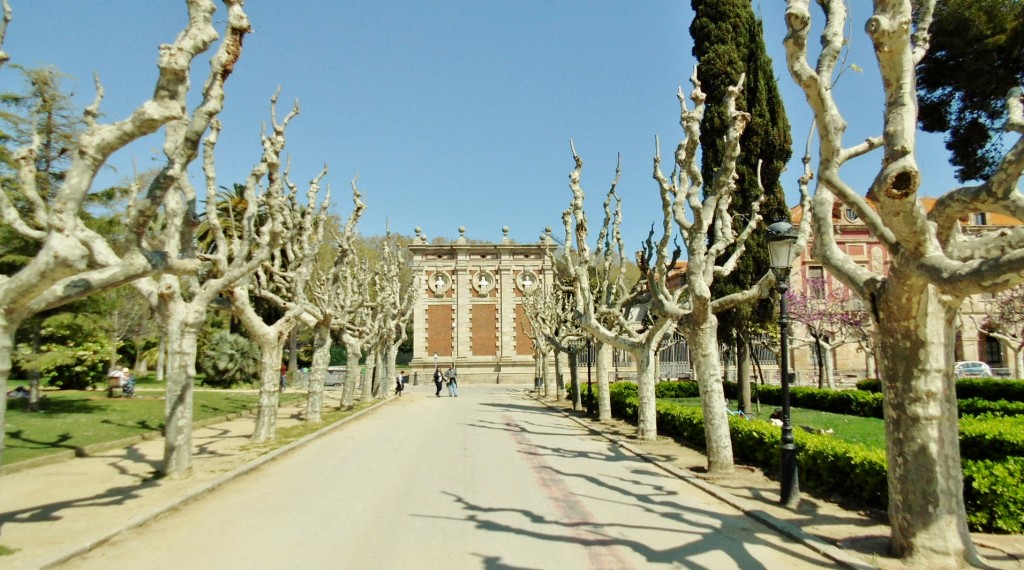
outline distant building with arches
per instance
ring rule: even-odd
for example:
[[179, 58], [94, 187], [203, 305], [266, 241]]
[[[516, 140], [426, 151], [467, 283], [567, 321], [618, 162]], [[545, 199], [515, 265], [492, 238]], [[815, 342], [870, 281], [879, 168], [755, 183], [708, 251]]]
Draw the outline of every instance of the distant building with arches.
[[471, 243], [465, 236], [465, 229], [459, 227], [459, 237], [454, 242], [430, 244], [419, 228], [409, 248], [412, 258], [413, 274], [417, 276], [419, 290], [413, 313], [413, 357], [409, 366], [423, 379], [431, 374], [436, 363], [443, 371], [452, 365], [456, 367], [461, 383], [507, 383], [532, 384], [534, 376], [533, 344], [530, 335], [531, 328], [522, 303], [525, 293], [552, 283], [552, 268], [546, 253], [555, 246], [549, 232], [534, 244], [518, 244], [509, 239], [507, 227], [500, 242], [491, 244]]

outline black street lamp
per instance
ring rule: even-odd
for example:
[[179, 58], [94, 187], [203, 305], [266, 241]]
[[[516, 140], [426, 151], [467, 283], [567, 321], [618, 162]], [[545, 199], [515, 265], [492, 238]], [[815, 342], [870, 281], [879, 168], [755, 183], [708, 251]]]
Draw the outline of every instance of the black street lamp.
[[772, 269], [776, 279], [776, 288], [780, 295], [780, 357], [782, 416], [780, 459], [780, 476], [781, 484], [780, 503], [793, 508], [799, 501], [799, 486], [796, 453], [790, 414], [790, 392], [788, 362], [788, 336], [787, 332], [789, 321], [787, 310], [786, 293], [788, 289], [792, 261], [796, 250], [795, 246], [798, 236], [797, 230], [789, 222], [782, 221], [769, 225], [767, 232], [767, 240]]

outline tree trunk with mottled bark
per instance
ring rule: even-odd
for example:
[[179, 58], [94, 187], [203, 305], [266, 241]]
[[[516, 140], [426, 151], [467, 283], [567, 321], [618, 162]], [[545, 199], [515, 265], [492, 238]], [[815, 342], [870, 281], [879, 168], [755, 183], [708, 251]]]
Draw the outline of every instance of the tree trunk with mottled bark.
[[598, 392], [597, 396], [598, 410], [598, 421], [609, 421], [612, 419], [610, 398], [609, 375], [613, 373], [612, 356], [613, 347], [601, 342], [595, 342], [596, 352], [596, 369]]
[[717, 317], [713, 314], [707, 314], [704, 319], [688, 318], [682, 322], [682, 331], [690, 348], [690, 355], [694, 376], [699, 386], [701, 405], [704, 417], [705, 441], [708, 464], [708, 474], [713, 477], [729, 476], [734, 470], [733, 453], [720, 365], [720, 356], [717, 340]]
[[249, 439], [256, 443], [271, 441], [276, 438], [277, 419], [281, 393], [280, 370], [288, 333], [275, 329], [254, 338], [251, 330], [250, 337], [256, 342], [261, 351], [261, 360], [259, 400], [253, 435]]
[[313, 329], [313, 355], [307, 390], [307, 399], [305, 415], [305, 421], [312, 423], [322, 423], [323, 396], [325, 381], [330, 359], [331, 337], [330, 322], [325, 323], [318, 323]]
[[889, 276], [894, 286], [879, 298], [877, 328], [881, 342], [878, 349], [883, 385], [889, 483], [889, 513], [894, 551], [911, 566], [927, 563], [929, 567], [957, 567], [964, 561], [975, 564], [980, 560], [970, 537], [965, 515], [955, 382], [952, 372], [955, 319], [959, 305], [919, 279], [907, 279], [904, 274], [895, 272]]
[[649, 346], [643, 349], [631, 352], [636, 368], [636, 378], [638, 393], [638, 401], [637, 438], [646, 441], [653, 441], [657, 439], [657, 420], [654, 369], [653, 362], [656, 357], [656, 351]]
[[340, 408], [344, 410], [351, 409], [354, 405], [354, 396], [359, 381], [361, 368], [359, 363], [361, 356], [362, 345], [356, 340], [349, 335], [344, 335], [343, 338], [347, 353], [346, 372]]
[[167, 367], [165, 395], [164, 455], [160, 470], [162, 475], [173, 478], [184, 477], [190, 473], [192, 462], [192, 433], [195, 368], [199, 332], [205, 320], [205, 311], [189, 305], [178, 298], [168, 299], [158, 308], [167, 344]]
[[745, 336], [739, 336], [736, 347], [737, 361], [737, 371], [738, 395], [737, 408], [747, 413], [752, 413], [751, 390], [751, 369], [752, 365], [750, 356], [749, 341]]

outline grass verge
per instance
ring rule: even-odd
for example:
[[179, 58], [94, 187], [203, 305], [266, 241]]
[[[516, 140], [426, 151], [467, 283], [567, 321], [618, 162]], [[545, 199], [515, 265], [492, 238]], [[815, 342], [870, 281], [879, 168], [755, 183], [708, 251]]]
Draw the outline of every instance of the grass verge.
[[[100, 443], [104, 443], [161, 430], [164, 422], [164, 400], [161, 392], [137, 391], [141, 397], [133, 399], [121, 398], [107, 398], [104, 391], [46, 391], [39, 412], [28, 412], [24, 400], [9, 400], [5, 429], [5, 446], [3, 462], [8, 465], [22, 461]], [[199, 421], [254, 409], [258, 403], [258, 394], [221, 391], [196, 391], [194, 395], [194, 420]], [[283, 403], [300, 399], [305, 395], [285, 393], [282, 398]]]
[[[885, 425], [882, 419], [854, 416], [793, 407], [791, 411], [791, 420], [795, 431], [804, 426], [814, 429], [833, 430], [831, 437], [845, 442], [860, 444], [872, 449], [885, 450]], [[756, 421], [766, 421], [776, 407], [762, 405], [759, 411], [755, 409]], [[667, 401], [677, 402], [687, 406], [700, 407], [700, 398], [681, 398], [679, 399], [663, 399]]]

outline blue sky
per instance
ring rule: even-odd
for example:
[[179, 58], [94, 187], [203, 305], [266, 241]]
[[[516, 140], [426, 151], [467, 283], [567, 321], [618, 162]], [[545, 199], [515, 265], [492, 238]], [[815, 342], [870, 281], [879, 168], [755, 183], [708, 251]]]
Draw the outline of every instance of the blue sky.
[[[287, 2], [250, 0], [246, 7], [255, 32], [246, 38], [242, 58], [228, 83], [223, 133], [217, 151], [219, 184], [241, 182], [259, 155], [259, 131], [269, 117], [269, 97], [281, 87], [280, 115], [298, 98], [303, 113], [289, 127], [287, 152], [292, 160], [292, 179], [302, 186], [327, 163], [335, 210], [346, 216], [351, 209], [349, 183], [357, 173], [369, 207], [359, 227], [367, 235], [382, 233], [388, 221], [393, 231], [411, 235], [417, 225], [429, 236], [456, 237], [460, 225], [471, 238], [498, 240], [505, 225], [515, 241], [532, 242], [550, 225], [560, 237], [560, 214], [569, 202], [568, 176], [573, 167], [569, 144], [571, 138], [584, 161], [583, 181], [593, 228], [600, 223], [600, 203], [614, 175], [616, 156], [621, 154], [626, 247], [634, 250], [659, 215], [657, 188], [651, 177], [655, 135], [661, 136], [662, 153], [668, 157], [681, 137], [676, 89], [690, 90], [688, 80], [694, 65], [688, 28], [692, 15], [688, 1], [508, 0], [427, 2], [382, 0], [372, 2], [293, 0]], [[65, 84], [83, 106], [93, 99], [92, 74], [98, 73], [107, 95], [101, 108], [111, 120], [121, 118], [152, 92], [158, 44], [171, 41], [185, 22], [184, 2], [168, 0], [10, 0], [14, 15], [4, 47], [14, 62], [29, 66], [52, 65], [71, 76]], [[881, 91], [869, 41], [862, 31], [864, 15], [853, 12], [850, 60], [865, 72], [844, 74], [836, 92], [850, 126], [845, 139], [848, 146], [881, 131]], [[809, 124], [804, 98], [783, 67], [784, 2], [754, 3], [765, 22], [766, 40], [793, 129], [794, 158], [783, 179], [791, 206], [797, 202], [796, 183]], [[926, 136], [918, 149], [928, 195], [937, 195], [955, 184], [940, 137]], [[131, 175], [133, 160], [142, 168], [153, 165], [161, 140], [152, 137], [115, 156], [97, 183], [99, 188]], [[846, 167], [849, 182], [863, 189], [879, 166], [879, 152]], [[18, 77], [9, 67], [0, 72], [0, 86], [9, 89]], [[194, 67], [194, 91], [198, 91], [207, 70], [206, 61]]]

